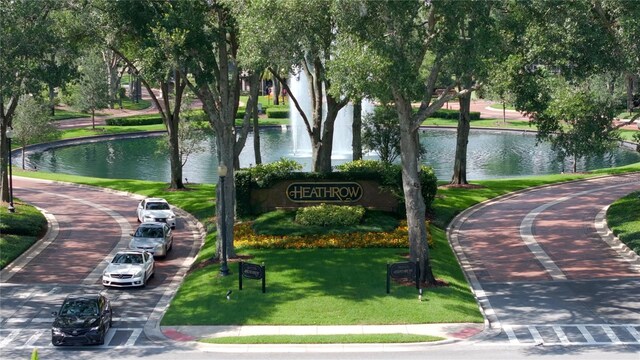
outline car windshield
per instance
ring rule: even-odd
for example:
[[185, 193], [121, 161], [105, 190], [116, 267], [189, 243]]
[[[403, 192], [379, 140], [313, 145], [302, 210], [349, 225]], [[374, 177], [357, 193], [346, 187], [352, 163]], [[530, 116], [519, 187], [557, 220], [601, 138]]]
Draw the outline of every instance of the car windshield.
[[132, 254], [129, 253], [125, 254], [117, 254], [114, 258], [112, 262], [112, 263], [119, 264], [141, 264], [143, 263], [142, 254]]
[[163, 202], [149, 202], [148, 204], [147, 202], [146, 209], [149, 210], [168, 210], [170, 209], [168, 204]]
[[135, 233], [133, 237], [151, 238], [162, 238], [163, 236], [163, 232], [161, 228], [153, 227], [139, 227]]
[[86, 299], [81, 299], [79, 300], [70, 300], [65, 302], [62, 306], [60, 313], [60, 315], [65, 316], [98, 316], [98, 307], [95, 301]]

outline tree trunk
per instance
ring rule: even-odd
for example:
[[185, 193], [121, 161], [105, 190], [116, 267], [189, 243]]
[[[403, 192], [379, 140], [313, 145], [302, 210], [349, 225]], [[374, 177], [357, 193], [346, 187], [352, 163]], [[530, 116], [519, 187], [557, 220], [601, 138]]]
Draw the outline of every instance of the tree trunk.
[[93, 108], [91, 109], [92, 115], [92, 129], [96, 130], [95, 129], [95, 108]]
[[352, 161], [361, 160], [363, 155], [362, 152], [362, 110], [361, 99], [355, 99], [353, 103], [353, 112], [352, 135], [353, 136], [352, 143]]
[[25, 148], [26, 146], [23, 142], [23, 146], [21, 148], [21, 152], [22, 160], [21, 162], [22, 170], [25, 170]]
[[1, 193], [0, 200], [7, 203], [10, 201], [9, 193], [8, 178], [8, 158], [10, 151], [8, 141], [6, 137], [7, 123], [6, 119], [0, 111], [0, 146], [1, 153], [0, 166], [0, 179], [1, 183], [0, 190]]
[[280, 83], [278, 80], [279, 79], [274, 79], [273, 84], [273, 105], [278, 105], [280, 104], [279, 97], [281, 92], [281, 88]]
[[256, 101], [253, 107], [253, 142], [254, 150], [255, 164], [258, 165], [262, 164], [261, 156], [260, 141], [259, 121], [258, 106], [258, 101]]
[[426, 213], [426, 206], [422, 195], [418, 161], [419, 155], [418, 132], [419, 127], [412, 124], [412, 110], [410, 101], [395, 95], [396, 105], [400, 119], [401, 137], [401, 152], [403, 189], [405, 201], [411, 260], [420, 262], [420, 283], [424, 282], [435, 285], [436, 281], [432, 271], [427, 240]]
[[634, 82], [634, 78], [633, 74], [627, 73], [626, 76], [627, 84], [626, 88], [627, 88], [626, 94], [627, 92], [627, 108], [628, 112], [632, 112], [634, 107], [633, 98]]
[[471, 93], [459, 97], [460, 111], [457, 129], [457, 134], [456, 151], [454, 161], [454, 166], [452, 178], [449, 184], [468, 184], [466, 176], [467, 152], [470, 124], [470, 111]]
[[49, 105], [50, 111], [50, 116], [55, 116], [55, 96], [54, 85], [51, 83], [49, 83], [48, 86]]
[[[222, 230], [224, 222], [224, 230], [225, 240], [222, 239], [222, 232], [218, 230], [218, 240], [216, 244], [216, 253], [218, 259], [223, 259], [223, 253], [222, 248], [223, 242], [226, 246], [226, 253], [228, 258], [232, 258], [236, 256], [233, 244], [233, 227], [235, 219], [235, 170], [233, 166], [234, 158], [235, 135], [230, 132], [216, 136], [218, 143], [218, 152], [219, 164], [227, 166], [227, 176], [225, 177], [224, 186], [217, 186], [216, 194], [218, 199], [216, 208], [217, 218], [217, 228]], [[221, 212], [222, 205], [220, 201], [224, 201], [224, 213]], [[222, 152], [221, 149], [227, 149]]]

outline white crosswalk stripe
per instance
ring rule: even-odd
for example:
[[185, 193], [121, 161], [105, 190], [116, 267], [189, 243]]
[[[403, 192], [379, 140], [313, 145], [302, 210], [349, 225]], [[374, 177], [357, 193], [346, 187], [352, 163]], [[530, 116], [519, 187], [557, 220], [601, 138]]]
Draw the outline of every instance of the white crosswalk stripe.
[[560, 324], [538, 325], [503, 324], [502, 329], [509, 343], [515, 345], [539, 344], [548, 345], [640, 345], [640, 324]]
[[[53, 347], [50, 336], [50, 328], [41, 329], [0, 329], [0, 349], [24, 349], [41, 348], [45, 347], [49, 348]], [[160, 345], [152, 345], [136, 344], [143, 331], [143, 328], [112, 328], [107, 331], [104, 345], [93, 347], [100, 348], [156, 348]]]

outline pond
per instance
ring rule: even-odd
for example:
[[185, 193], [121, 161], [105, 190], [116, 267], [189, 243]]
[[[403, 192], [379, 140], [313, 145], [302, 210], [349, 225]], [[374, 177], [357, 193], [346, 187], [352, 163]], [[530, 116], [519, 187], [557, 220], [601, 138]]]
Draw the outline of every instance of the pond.
[[[27, 154], [27, 165], [42, 171], [106, 178], [127, 178], [168, 182], [170, 178], [169, 159], [160, 152], [162, 137], [149, 137], [138, 139], [122, 139], [55, 148], [44, 152]], [[551, 174], [572, 170], [570, 161], [558, 162], [548, 143], [536, 145], [534, 134], [520, 132], [472, 130], [469, 137], [467, 173], [467, 180], [476, 180]], [[449, 181], [452, 175], [456, 141], [455, 130], [428, 129], [421, 131], [421, 141], [428, 150], [423, 163], [433, 167], [439, 180]], [[283, 157], [292, 158], [305, 166], [305, 170], [311, 170], [311, 158], [293, 155], [291, 133], [282, 129], [263, 129], [261, 133], [261, 150], [263, 163], [275, 161]], [[215, 158], [215, 141], [211, 139], [204, 144], [207, 151], [190, 155], [186, 164], [183, 176], [193, 183], [217, 183], [217, 162]], [[640, 162], [640, 154], [625, 148], [620, 148], [609, 154], [580, 161], [578, 165], [578, 171], [620, 166]], [[242, 168], [255, 164], [252, 135], [250, 134], [240, 158]], [[350, 157], [333, 159], [333, 165], [349, 161]], [[368, 154], [366, 158], [376, 158], [375, 154]], [[19, 158], [15, 163], [21, 163]]]

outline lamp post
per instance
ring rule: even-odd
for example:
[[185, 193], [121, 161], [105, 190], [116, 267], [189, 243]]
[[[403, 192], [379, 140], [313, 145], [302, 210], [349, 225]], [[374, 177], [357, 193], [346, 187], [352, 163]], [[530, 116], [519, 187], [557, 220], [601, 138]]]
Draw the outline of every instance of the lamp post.
[[11, 146], [11, 142], [13, 135], [13, 129], [10, 127], [7, 129], [5, 134], [7, 139], [8, 151], [8, 163], [9, 185], [9, 205], [7, 209], [11, 213], [15, 213], [15, 208], [13, 202], [13, 197], [12, 174], [12, 165]]
[[221, 215], [220, 224], [220, 235], [222, 239], [222, 255], [220, 271], [220, 276], [225, 276], [229, 275], [229, 271], [227, 263], [227, 252], [226, 229], [225, 202], [225, 194], [224, 181], [227, 174], [227, 168], [224, 164], [218, 165], [218, 174], [220, 178], [220, 183], [219, 181], [220, 188], [219, 195], [221, 196], [220, 203], [220, 209], [219, 214]]

